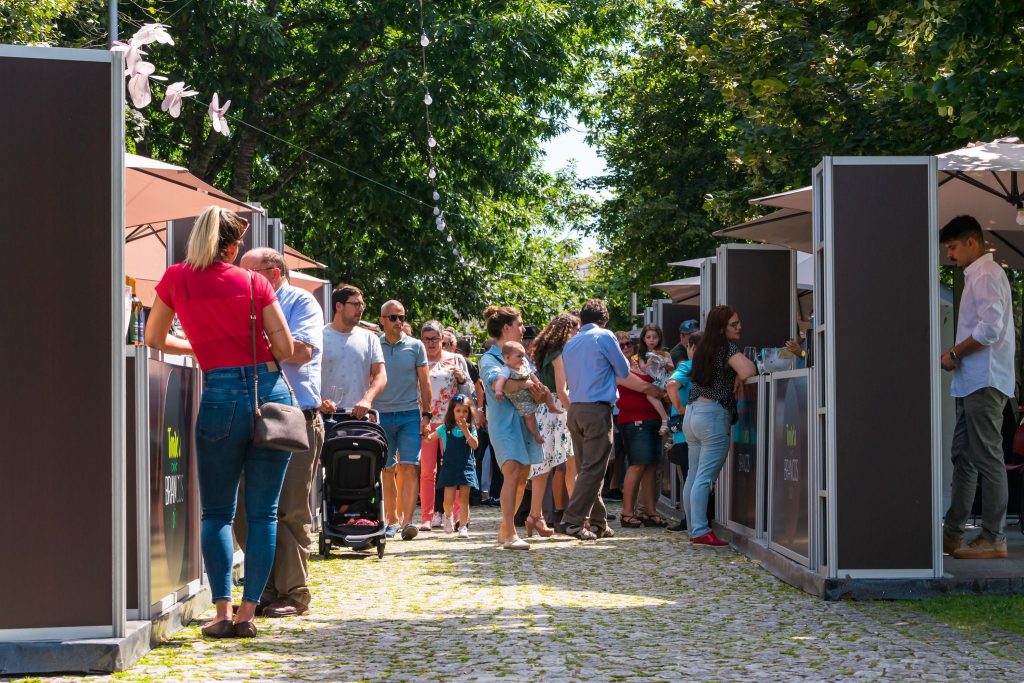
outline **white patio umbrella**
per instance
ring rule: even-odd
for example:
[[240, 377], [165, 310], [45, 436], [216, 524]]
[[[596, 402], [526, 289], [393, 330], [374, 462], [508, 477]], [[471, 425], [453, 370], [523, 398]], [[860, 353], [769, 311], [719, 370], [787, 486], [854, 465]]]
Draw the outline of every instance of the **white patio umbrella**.
[[[961, 149], [937, 155], [938, 173], [938, 222], [940, 226], [958, 215], [969, 214], [975, 217], [987, 232], [989, 245], [997, 262], [1014, 269], [1024, 269], [1024, 178], [1024, 144], [1017, 138], [1005, 138], [986, 143], [976, 143]], [[810, 215], [812, 204], [812, 187], [807, 187], [753, 199], [751, 203], [778, 208], [778, 212], [749, 223], [719, 231], [714, 234], [789, 246], [805, 245], [809, 250], [812, 234]], [[791, 221], [776, 220], [771, 233], [752, 224], [767, 218], [786, 218], [781, 209], [794, 212]], [[803, 221], [797, 219], [801, 213], [808, 217]]]
[[698, 276], [654, 284], [651, 286], [666, 293], [673, 302], [678, 304], [685, 303], [695, 303], [699, 304], [700, 294], [700, 284], [701, 278]]
[[777, 211], [750, 221], [714, 232], [715, 236], [747, 240], [786, 247], [800, 251], [809, 252], [813, 249], [812, 215], [807, 211], [794, 208], [782, 208]]

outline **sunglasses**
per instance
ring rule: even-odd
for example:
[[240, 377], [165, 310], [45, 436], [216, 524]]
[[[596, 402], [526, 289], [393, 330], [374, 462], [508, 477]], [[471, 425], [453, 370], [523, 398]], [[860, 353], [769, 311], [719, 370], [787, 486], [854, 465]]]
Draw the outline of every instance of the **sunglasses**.
[[630, 348], [633, 346], [632, 342], [620, 342], [619, 345], [620, 348]]
[[392, 322], [400, 321], [404, 322], [406, 320], [406, 316], [401, 314], [389, 314], [391, 315], [382, 316]]

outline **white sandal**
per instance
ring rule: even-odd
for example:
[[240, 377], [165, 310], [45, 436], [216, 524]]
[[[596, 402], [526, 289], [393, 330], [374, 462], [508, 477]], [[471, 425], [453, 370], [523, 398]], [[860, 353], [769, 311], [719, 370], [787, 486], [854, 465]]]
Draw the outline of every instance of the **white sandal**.
[[530, 544], [518, 537], [515, 538], [503, 543], [502, 548], [510, 550], [530, 550], [531, 548]]

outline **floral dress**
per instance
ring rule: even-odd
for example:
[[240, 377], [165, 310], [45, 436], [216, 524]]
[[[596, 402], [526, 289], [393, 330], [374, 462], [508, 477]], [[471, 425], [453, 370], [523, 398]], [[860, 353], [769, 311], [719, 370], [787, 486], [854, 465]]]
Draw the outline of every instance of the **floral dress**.
[[[560, 414], [550, 412], [546, 404], [541, 404], [536, 413], [538, 428], [543, 441], [544, 462], [532, 466], [530, 476], [531, 478], [549, 471], [566, 462], [568, 458], [573, 456], [573, 451], [571, 439], [567, 425], [567, 412], [555, 392], [553, 396], [555, 405], [564, 412]], [[554, 354], [548, 354], [545, 359], [545, 366], [552, 362], [561, 352]]]
[[460, 392], [460, 386], [455, 377], [457, 369], [468, 382], [470, 374], [464, 357], [459, 354], [443, 352], [440, 360], [428, 363], [432, 402], [430, 409], [431, 413], [431, 424], [436, 426], [444, 421], [445, 414], [452, 398]]

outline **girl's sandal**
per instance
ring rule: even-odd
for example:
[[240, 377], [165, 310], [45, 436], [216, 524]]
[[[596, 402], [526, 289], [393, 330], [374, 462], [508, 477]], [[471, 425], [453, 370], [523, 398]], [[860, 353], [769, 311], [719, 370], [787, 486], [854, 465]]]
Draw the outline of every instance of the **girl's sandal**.
[[622, 515], [620, 519], [620, 526], [627, 528], [638, 528], [645, 525], [641, 517], [626, 515]]

